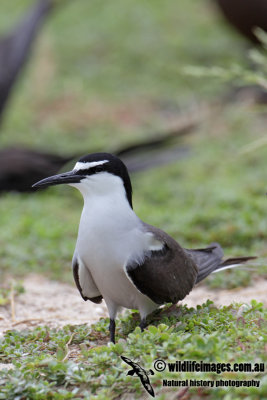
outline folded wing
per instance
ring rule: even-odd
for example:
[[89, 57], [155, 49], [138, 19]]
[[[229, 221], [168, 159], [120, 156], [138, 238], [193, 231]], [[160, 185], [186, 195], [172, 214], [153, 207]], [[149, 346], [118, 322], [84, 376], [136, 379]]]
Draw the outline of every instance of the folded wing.
[[151, 233], [156, 241], [162, 244], [160, 250], [149, 250], [145, 253], [142, 262], [129, 262], [125, 269], [128, 277], [140, 292], [146, 295], [153, 301], [158, 304], [162, 304], [168, 302], [176, 303], [184, 298], [193, 288], [197, 277], [198, 271], [197, 267], [192, 257], [188, 256], [184, 250], [177, 242], [164, 232], [159, 229], [144, 223], [144, 230]]
[[101, 303], [103, 298], [95, 283], [91, 274], [89, 270], [83, 263], [79, 258], [75, 252], [72, 263], [74, 279], [77, 287], [82, 297], [85, 301], [89, 300], [95, 303]]

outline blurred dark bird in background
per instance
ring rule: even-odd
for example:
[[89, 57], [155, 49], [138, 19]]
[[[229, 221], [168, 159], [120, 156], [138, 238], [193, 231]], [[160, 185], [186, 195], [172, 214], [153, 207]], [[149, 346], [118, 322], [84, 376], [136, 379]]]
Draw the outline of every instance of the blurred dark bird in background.
[[[46, 18], [50, 13], [53, 8], [53, 0], [38, 0], [26, 13], [26, 14], [12, 31], [4, 37], [0, 38], [0, 123], [2, 123], [4, 114], [9, 101], [12, 90], [24, 66], [30, 55], [30, 51], [37, 35]], [[45, 176], [48, 169], [55, 174], [69, 159], [69, 157], [64, 157], [23, 148], [16, 147], [4, 149], [0, 151], [0, 192], [7, 191], [29, 191], [31, 185], [35, 180]]]
[[[266, 32], [267, 32], [267, 0], [214, 0], [220, 12], [232, 27], [242, 35], [249, 43], [251, 45], [258, 47], [262, 47], [263, 44], [260, 37], [257, 36], [256, 29], [259, 28]], [[226, 102], [233, 101], [244, 101], [256, 104], [267, 104], [267, 90], [259, 85], [248, 85], [244, 84], [244, 85], [232, 87], [225, 99]], [[252, 70], [257, 70], [259, 66], [249, 59], [249, 65]]]
[[[3, 117], [10, 98], [11, 93], [26, 63], [29, 58], [33, 43], [44, 22], [54, 7], [54, 0], [39, 0], [27, 11], [25, 16], [20, 21], [13, 31], [0, 39], [0, 123], [2, 123]], [[46, 177], [49, 170], [52, 175], [57, 172], [69, 161], [77, 156], [76, 154], [69, 156], [62, 156], [41, 151], [17, 147], [10, 147], [0, 151], [0, 193], [6, 191], [18, 191], [20, 192], [31, 191], [31, 186], [36, 180]]]
[[10, 97], [11, 91], [23, 67], [29, 56], [30, 50], [38, 32], [40, 29], [45, 19], [53, 8], [53, 4], [52, 0], [39, 0], [26, 14], [24, 17], [10, 34], [0, 39], [0, 122], [2, 122], [3, 112]]
[[261, 30], [267, 31], [267, 0], [215, 0], [221, 12], [229, 23], [242, 35], [255, 45], [261, 45], [261, 41], [255, 34], [255, 30], [257, 27], [263, 29]]
[[[34, 150], [18, 147], [10, 147], [0, 151], [0, 193], [7, 191], [29, 192], [35, 190], [31, 187], [36, 181], [44, 178], [48, 175], [56, 174], [59, 171], [72, 160], [76, 159], [82, 155], [77, 153], [63, 156], [42, 151]], [[167, 164], [181, 158], [188, 156], [189, 150], [187, 146], [182, 145], [179, 139], [185, 135], [193, 132], [200, 122], [197, 116], [195, 119], [189, 119], [182, 122], [177, 128], [161, 134], [154, 134], [151, 139], [135, 142], [131, 145], [124, 146], [112, 152], [120, 156], [126, 164], [130, 172], [134, 172], [151, 168], [158, 166]]]
[[[55, 5], [55, 0], [38, 0], [29, 10], [12, 32], [0, 40], [0, 123], [1, 123], [13, 88], [29, 56], [34, 41], [42, 25]], [[65, 164], [82, 154], [75, 154], [65, 156], [16, 146], [0, 150], [0, 193], [6, 191], [17, 191], [21, 192], [32, 191], [32, 184], [48, 175], [52, 175], [58, 172]], [[188, 148], [173, 142], [178, 138], [193, 131], [200, 122], [199, 118], [200, 114], [189, 112], [189, 119], [183, 120], [183, 114], [180, 123], [174, 129], [161, 133], [155, 133], [151, 139], [140, 141], [112, 152], [122, 157], [131, 172], [142, 170], [171, 162], [188, 154]]]
[[73, 158], [73, 156], [62, 156], [24, 148], [14, 147], [0, 150], [0, 193], [6, 191], [18, 191], [22, 192], [31, 191], [31, 185], [40, 177], [46, 177], [48, 172], [55, 175], [62, 167], [65, 164]]

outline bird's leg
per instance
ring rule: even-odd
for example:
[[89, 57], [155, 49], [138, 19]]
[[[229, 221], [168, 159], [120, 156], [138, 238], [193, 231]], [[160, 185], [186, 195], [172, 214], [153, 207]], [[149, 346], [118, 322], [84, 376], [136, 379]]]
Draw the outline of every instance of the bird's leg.
[[144, 330], [147, 325], [146, 318], [142, 318], [140, 324], [141, 331], [145, 331]]
[[116, 326], [115, 321], [114, 319], [110, 318], [110, 323], [109, 327], [110, 335], [110, 341], [114, 343], [115, 345], [115, 328]]

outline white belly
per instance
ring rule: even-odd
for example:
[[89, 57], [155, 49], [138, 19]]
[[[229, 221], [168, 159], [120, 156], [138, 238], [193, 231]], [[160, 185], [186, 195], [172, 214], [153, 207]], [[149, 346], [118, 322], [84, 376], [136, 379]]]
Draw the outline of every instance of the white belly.
[[122, 260], [118, 258], [114, 260], [114, 250], [111, 255], [108, 249], [96, 253], [96, 246], [87, 246], [86, 251], [84, 246], [79, 246], [77, 242], [76, 250], [84, 265], [89, 269], [97, 287], [107, 303], [111, 303], [118, 308], [123, 307], [131, 309], [138, 309], [141, 313], [144, 309], [145, 315], [158, 307], [154, 302], [140, 292], [133, 284], [127, 276], [124, 269], [124, 266], [127, 261], [126, 258]]
[[109, 311], [116, 310], [120, 307], [139, 310], [142, 316], [147, 315], [159, 306], [140, 292], [133, 284], [127, 276], [124, 267], [131, 259], [135, 259], [141, 258], [147, 246], [147, 237], [141, 235], [138, 220], [133, 212], [134, 222], [132, 228], [128, 221], [127, 229], [121, 224], [116, 223], [112, 226], [113, 220], [105, 221], [105, 226], [96, 222], [88, 225], [88, 218], [83, 218], [84, 214], [81, 220], [76, 248], [76, 251], [83, 263], [90, 271], [96, 285], [107, 304]]

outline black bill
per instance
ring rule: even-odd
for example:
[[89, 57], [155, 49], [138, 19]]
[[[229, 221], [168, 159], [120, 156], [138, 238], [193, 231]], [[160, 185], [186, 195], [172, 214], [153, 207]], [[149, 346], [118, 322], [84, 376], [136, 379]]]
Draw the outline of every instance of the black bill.
[[85, 177], [82, 175], [75, 173], [75, 171], [71, 171], [52, 176], [39, 181], [33, 185], [31, 186], [34, 188], [42, 188], [54, 185], [65, 184], [78, 183]]

